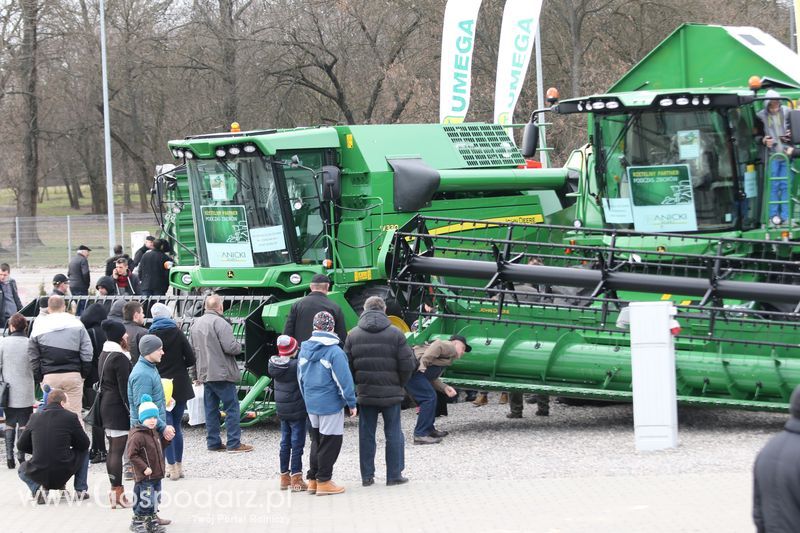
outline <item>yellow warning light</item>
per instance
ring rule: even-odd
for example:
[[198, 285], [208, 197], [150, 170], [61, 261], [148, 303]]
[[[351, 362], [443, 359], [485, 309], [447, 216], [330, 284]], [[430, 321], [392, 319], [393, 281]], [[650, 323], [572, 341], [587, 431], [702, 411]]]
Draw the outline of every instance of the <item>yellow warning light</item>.
[[749, 88], [754, 91], [761, 89], [762, 85], [762, 81], [760, 77], [755, 75], [754, 75], [749, 78], [748, 83]]
[[230, 132], [233, 133], [237, 133], [241, 132], [240, 125], [238, 122], [232, 122], [230, 128]]

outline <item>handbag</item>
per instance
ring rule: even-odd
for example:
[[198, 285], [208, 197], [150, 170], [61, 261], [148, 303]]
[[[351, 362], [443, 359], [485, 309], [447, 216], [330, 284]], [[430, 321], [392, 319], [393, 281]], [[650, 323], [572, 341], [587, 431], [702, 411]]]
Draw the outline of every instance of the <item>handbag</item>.
[[93, 427], [103, 427], [101, 412], [102, 381], [104, 368], [115, 352], [112, 352], [104, 362], [104, 364], [99, 373], [99, 381], [92, 386], [96, 394], [89, 410], [83, 419], [85, 423]]
[[6, 382], [0, 380], [0, 408], [4, 408], [8, 407], [10, 391], [10, 385]]

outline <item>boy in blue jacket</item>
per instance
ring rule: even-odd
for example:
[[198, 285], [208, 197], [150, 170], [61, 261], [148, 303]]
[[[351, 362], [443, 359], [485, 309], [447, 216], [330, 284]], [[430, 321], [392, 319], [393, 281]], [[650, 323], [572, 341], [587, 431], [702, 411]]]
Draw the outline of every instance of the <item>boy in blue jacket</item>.
[[353, 379], [349, 367], [347, 356], [339, 346], [340, 338], [334, 333], [335, 323], [333, 315], [325, 310], [314, 315], [312, 336], [302, 343], [298, 363], [298, 379], [309, 417], [311, 427], [309, 431], [311, 439], [310, 467], [307, 473], [308, 491], [319, 496], [344, 493], [345, 488], [336, 484], [331, 480], [333, 467], [341, 450], [344, 424], [344, 407], [348, 408], [351, 417], [355, 417], [357, 413]]
[[279, 458], [281, 475], [280, 482], [280, 490], [290, 489], [294, 492], [307, 490], [307, 486], [302, 478], [302, 457], [305, 444], [307, 414], [305, 404], [301, 394], [297, 377], [297, 357], [299, 345], [296, 339], [288, 335], [280, 335], [276, 341], [278, 355], [270, 357], [268, 372], [274, 383], [274, 395], [281, 426], [281, 437]]

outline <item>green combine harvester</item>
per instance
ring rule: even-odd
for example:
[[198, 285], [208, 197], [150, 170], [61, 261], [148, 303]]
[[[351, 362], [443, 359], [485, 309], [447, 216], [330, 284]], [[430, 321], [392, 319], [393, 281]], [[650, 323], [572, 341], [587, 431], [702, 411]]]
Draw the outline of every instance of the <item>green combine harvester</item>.
[[[631, 400], [630, 339], [615, 323], [629, 301], [670, 300], [678, 306], [677, 379], [681, 403], [762, 410], [785, 410], [792, 389], [800, 382], [800, 270], [798, 266], [797, 181], [770, 175], [771, 160], [782, 159], [797, 176], [787, 155], [763, 152], [756, 113], [764, 108], [766, 89], [778, 90], [788, 106], [800, 95], [800, 63], [792, 52], [760, 30], [684, 24], [606, 93], [560, 101], [550, 92], [550, 106], [532, 113], [519, 150], [500, 124], [340, 126], [250, 131], [196, 135], [168, 143], [180, 166], [155, 178], [154, 210], [181, 259], [169, 276], [189, 328], [204, 290], [226, 295], [226, 310], [245, 346], [241, 420], [248, 425], [274, 414], [266, 368], [291, 305], [308, 292], [312, 275], [325, 272], [335, 283], [329, 296], [344, 308], [348, 328], [353, 327], [366, 298], [377, 294], [390, 301], [398, 327], [418, 323], [410, 339], [414, 344], [461, 333], [475, 349], [446, 372], [445, 381], [468, 388], [536, 392], [571, 397], [616, 400]], [[571, 154], [564, 168], [541, 168], [533, 159], [546, 112], [552, 117], [580, 113], [588, 116], [589, 143]], [[800, 144], [800, 115], [791, 113], [794, 139], [785, 139], [787, 146]], [[790, 193], [776, 200], [771, 192], [782, 180]]]

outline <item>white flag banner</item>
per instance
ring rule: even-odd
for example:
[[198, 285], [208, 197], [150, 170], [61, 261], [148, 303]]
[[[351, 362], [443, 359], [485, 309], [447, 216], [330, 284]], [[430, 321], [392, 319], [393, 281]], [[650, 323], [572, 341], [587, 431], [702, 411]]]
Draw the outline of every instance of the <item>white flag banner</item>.
[[475, 39], [475, 31], [481, 0], [449, 0], [445, 9], [442, 37], [441, 69], [440, 74], [440, 123], [457, 124], [464, 121], [469, 107], [470, 97], [472, 61]]
[[[532, 53], [534, 42], [537, 32], [542, 4], [542, 0], [506, 0], [502, 23], [496, 74], [494, 111], [494, 122], [500, 124], [512, 124], [514, 111], [525, 80]], [[508, 134], [513, 138], [511, 129]]]

